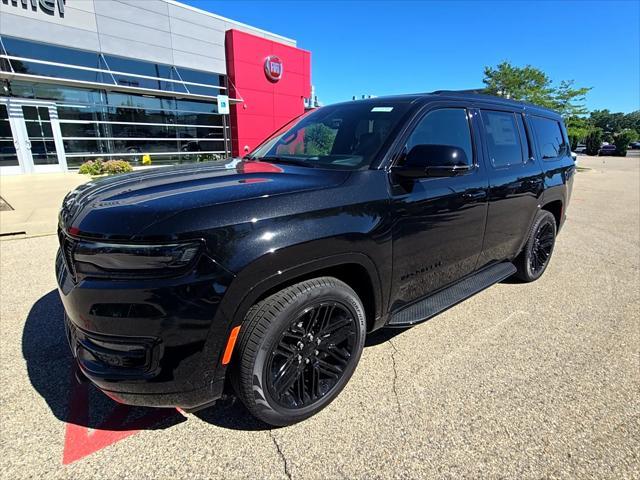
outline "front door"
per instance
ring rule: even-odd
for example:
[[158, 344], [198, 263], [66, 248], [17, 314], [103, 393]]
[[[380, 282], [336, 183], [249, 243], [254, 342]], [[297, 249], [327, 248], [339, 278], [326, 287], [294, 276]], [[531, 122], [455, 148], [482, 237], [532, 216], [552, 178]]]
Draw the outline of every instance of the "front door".
[[66, 162], [56, 106], [52, 103], [25, 99], [1, 98], [0, 103], [0, 166], [0, 173], [36, 173], [66, 171]]
[[447, 107], [429, 111], [419, 122], [407, 139], [405, 150], [409, 151], [413, 146], [427, 144], [456, 146], [465, 151], [470, 171], [457, 176], [438, 178], [433, 177], [399, 182], [393, 189], [393, 279], [391, 297], [391, 310], [395, 310], [422, 298], [474, 271], [481, 251], [487, 211], [488, 180], [485, 169], [479, 159], [480, 155], [472, 136], [472, 131], [477, 132], [471, 113], [463, 107]]

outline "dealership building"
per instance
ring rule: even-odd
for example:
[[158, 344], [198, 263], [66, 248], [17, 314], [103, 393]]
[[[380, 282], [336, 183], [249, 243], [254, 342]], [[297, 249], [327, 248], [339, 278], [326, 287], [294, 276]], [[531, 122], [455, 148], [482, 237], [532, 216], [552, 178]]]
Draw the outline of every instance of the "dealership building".
[[311, 103], [310, 52], [297, 48], [294, 40], [170, 0], [0, 0], [0, 174], [64, 171], [92, 159], [126, 159], [135, 164], [148, 154], [154, 165], [202, 161], [244, 154], [280, 126], [304, 112]]

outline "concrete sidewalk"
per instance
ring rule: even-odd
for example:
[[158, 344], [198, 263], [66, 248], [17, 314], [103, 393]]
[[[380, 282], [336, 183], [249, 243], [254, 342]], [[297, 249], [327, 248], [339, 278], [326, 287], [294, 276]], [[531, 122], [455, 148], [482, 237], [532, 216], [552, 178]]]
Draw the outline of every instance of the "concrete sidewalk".
[[89, 176], [82, 175], [75, 173], [55, 173], [20, 175], [10, 176], [4, 175], [0, 176], [0, 195], [13, 209], [0, 211], [0, 239], [15, 238], [19, 236], [34, 236], [46, 234], [52, 234], [56, 232], [58, 212], [65, 194], [79, 185], [90, 180]]

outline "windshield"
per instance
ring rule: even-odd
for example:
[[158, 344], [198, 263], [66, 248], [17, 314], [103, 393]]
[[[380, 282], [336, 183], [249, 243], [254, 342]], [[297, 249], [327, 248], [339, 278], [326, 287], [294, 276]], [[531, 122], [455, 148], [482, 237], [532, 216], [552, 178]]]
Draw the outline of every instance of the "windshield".
[[253, 159], [315, 167], [346, 169], [358, 169], [370, 166], [371, 162], [394, 130], [398, 127], [411, 104], [407, 102], [395, 101], [379, 102], [362, 102], [354, 101], [354, 103], [323, 107], [300, 118], [297, 122], [282, 129], [256, 149], [248, 158]]

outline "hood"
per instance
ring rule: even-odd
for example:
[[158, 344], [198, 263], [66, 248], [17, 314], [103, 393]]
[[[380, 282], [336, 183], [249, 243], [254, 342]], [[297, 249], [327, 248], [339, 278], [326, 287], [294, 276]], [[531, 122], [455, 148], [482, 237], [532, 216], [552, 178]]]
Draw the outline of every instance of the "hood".
[[[234, 208], [234, 203], [292, 193], [336, 186], [344, 182], [350, 176], [348, 171], [331, 170], [284, 165], [253, 161], [241, 161], [235, 164], [196, 164], [150, 169], [88, 182], [66, 196], [60, 212], [60, 227], [72, 234], [98, 238], [125, 239], [141, 232], [151, 225], [161, 222], [171, 216], [194, 209], [217, 206]], [[166, 232], [172, 234], [179, 232]]]

